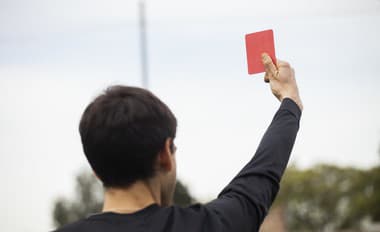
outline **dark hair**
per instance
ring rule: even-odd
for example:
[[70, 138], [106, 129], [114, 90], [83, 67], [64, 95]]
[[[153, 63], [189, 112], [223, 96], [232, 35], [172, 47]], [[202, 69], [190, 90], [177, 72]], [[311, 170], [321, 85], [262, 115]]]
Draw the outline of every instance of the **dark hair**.
[[165, 142], [167, 138], [175, 138], [177, 123], [176, 118], [167, 106], [149, 91], [140, 88], [123, 86], [111, 86], [88, 105], [83, 114], [80, 123], [79, 128], [84, 152], [93, 170], [102, 181], [105, 187], [126, 187], [138, 180], [147, 179], [155, 175], [154, 163], [160, 150], [164, 148]]

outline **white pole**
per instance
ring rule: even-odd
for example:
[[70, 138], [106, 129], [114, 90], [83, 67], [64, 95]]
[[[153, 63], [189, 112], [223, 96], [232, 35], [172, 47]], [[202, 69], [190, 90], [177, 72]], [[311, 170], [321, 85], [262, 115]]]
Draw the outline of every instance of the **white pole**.
[[141, 67], [142, 83], [142, 87], [148, 89], [149, 85], [148, 80], [148, 69], [147, 50], [147, 46], [146, 25], [145, 4], [145, 0], [140, 0], [139, 3], [139, 18], [140, 36], [140, 40], [141, 60]]

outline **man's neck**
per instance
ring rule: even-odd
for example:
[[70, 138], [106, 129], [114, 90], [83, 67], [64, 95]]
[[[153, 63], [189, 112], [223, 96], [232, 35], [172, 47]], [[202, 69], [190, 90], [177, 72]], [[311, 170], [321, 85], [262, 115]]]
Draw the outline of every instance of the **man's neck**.
[[138, 181], [127, 188], [107, 188], [105, 191], [104, 203], [102, 212], [130, 213], [132, 213], [140, 210], [150, 205], [155, 203], [160, 204], [161, 202], [160, 197], [160, 193], [159, 189], [154, 186], [149, 184], [148, 181]]

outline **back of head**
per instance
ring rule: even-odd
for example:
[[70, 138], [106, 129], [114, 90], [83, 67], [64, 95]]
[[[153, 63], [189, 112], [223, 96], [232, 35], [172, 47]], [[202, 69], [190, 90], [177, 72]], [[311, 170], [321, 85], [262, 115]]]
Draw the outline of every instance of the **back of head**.
[[93, 170], [101, 180], [105, 187], [127, 187], [137, 180], [143, 180], [151, 177], [155, 175], [154, 163], [160, 150], [164, 147], [165, 142], [167, 138], [175, 138], [177, 122], [175, 117], [167, 106], [149, 91], [140, 88], [121, 86], [112, 86], [107, 89], [87, 106], [82, 116], [79, 127], [84, 152]]

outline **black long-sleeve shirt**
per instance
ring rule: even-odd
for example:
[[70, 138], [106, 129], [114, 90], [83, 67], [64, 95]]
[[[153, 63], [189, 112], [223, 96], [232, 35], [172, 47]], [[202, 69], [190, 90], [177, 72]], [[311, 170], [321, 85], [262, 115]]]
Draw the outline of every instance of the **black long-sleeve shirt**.
[[295, 102], [290, 99], [284, 99], [272, 122], [263, 137], [253, 158], [223, 190], [216, 199], [206, 204], [196, 204], [185, 208], [176, 206], [164, 207], [154, 204], [132, 214], [122, 214], [109, 212], [93, 215], [55, 231], [58, 232], [181, 232], [247, 232], [258, 231], [279, 189], [279, 184], [289, 158], [298, 131], [301, 112]]

